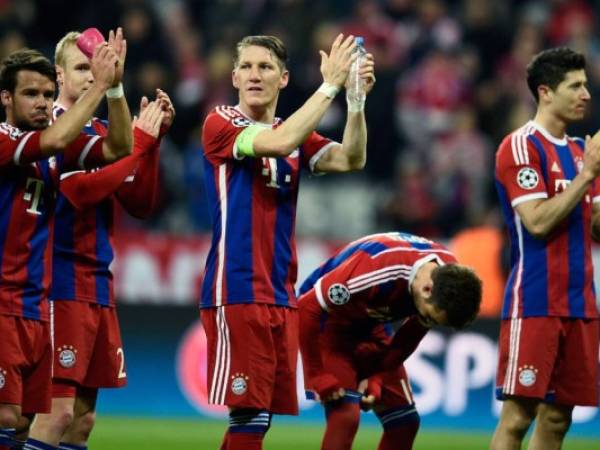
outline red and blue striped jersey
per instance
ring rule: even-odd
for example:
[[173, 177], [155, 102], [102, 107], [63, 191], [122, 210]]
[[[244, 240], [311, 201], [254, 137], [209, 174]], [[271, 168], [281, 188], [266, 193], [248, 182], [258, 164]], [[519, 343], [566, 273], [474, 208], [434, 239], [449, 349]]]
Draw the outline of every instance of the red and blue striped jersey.
[[[115, 304], [113, 289], [113, 277], [109, 267], [113, 259], [113, 247], [112, 242], [114, 201], [112, 196], [92, 207], [82, 210], [77, 210], [60, 190], [57, 195], [54, 232], [52, 282], [50, 294], [51, 301], [73, 300], [100, 304], [106, 306]], [[97, 118], [93, 118], [82, 131], [89, 136], [107, 136], [107, 123]], [[53, 110], [54, 119], [60, 116], [66, 109], [56, 103]], [[61, 180], [77, 173], [85, 173], [84, 170], [60, 174]]]
[[[235, 148], [235, 139], [248, 126], [256, 123], [243, 115], [237, 107], [222, 106], [211, 111], [204, 123], [202, 134], [205, 169], [205, 181], [208, 194], [213, 231], [211, 247], [207, 259], [200, 301], [200, 307], [212, 307], [230, 304], [259, 303], [296, 307], [296, 299], [294, 290], [297, 274], [297, 261], [295, 241], [295, 218], [301, 166], [313, 171], [317, 160], [335, 143], [314, 132], [310, 134], [303, 144], [287, 157], [271, 157], [245, 158], [238, 155]], [[264, 125], [269, 128], [278, 126], [281, 122], [277, 120], [273, 125]]]
[[538, 124], [532, 121], [507, 136], [497, 150], [495, 177], [502, 211], [509, 230], [511, 271], [507, 282], [502, 313], [503, 318], [546, 316], [580, 318], [597, 318], [598, 314], [596, 306], [591, 249], [591, 220], [593, 203], [600, 201], [597, 181], [592, 185], [579, 204], [556, 227], [546, 238], [538, 239], [531, 235], [523, 224], [515, 208], [518, 204], [535, 199], [549, 199], [562, 192], [582, 169], [584, 143], [582, 139], [565, 136], [561, 139], [556, 138]]
[[400, 232], [392, 232], [366, 236], [349, 244], [312, 273], [301, 286], [299, 292], [301, 302], [302, 295], [314, 288], [317, 299], [323, 310], [327, 311], [327, 322], [368, 330], [380, 323], [388, 323], [418, 314], [409, 288], [417, 272], [426, 263], [434, 261], [441, 265], [457, 262], [455, 256], [444, 246], [422, 237]]
[[64, 169], [69, 170], [88, 165], [96, 166], [104, 163], [102, 152], [102, 139], [95, 139], [82, 134], [60, 155], [46, 159], [39, 148], [40, 131], [22, 131], [3, 122], [0, 126], [0, 314], [12, 315], [37, 320], [48, 321], [47, 295], [50, 282], [51, 256], [50, 239], [55, 201], [55, 192], [58, 181], [58, 172]]

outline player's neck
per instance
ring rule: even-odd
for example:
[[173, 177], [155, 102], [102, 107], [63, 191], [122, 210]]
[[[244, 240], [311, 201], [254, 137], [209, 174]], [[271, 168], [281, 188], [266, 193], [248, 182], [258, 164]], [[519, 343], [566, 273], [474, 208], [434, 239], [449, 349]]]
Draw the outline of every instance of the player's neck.
[[252, 107], [242, 102], [239, 102], [238, 107], [242, 112], [242, 113], [255, 122], [258, 122], [268, 124], [272, 124], [274, 120], [275, 114], [275, 105], [271, 105], [266, 107], [260, 106]]
[[75, 101], [74, 101], [65, 95], [61, 94], [60, 92], [58, 97], [55, 101], [55, 103], [59, 105], [66, 110], [70, 109], [75, 103]]
[[538, 111], [534, 119], [534, 122], [542, 126], [546, 130], [553, 136], [559, 139], [563, 138], [566, 132], [567, 123], [563, 120], [556, 116], [546, 111], [538, 110]]

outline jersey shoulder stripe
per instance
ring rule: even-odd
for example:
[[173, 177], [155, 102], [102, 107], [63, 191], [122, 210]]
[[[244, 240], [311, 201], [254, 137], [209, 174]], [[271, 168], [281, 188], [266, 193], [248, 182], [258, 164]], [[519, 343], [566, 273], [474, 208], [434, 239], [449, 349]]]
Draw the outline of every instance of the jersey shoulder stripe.
[[535, 128], [532, 123], [528, 123], [511, 134], [510, 142], [514, 163], [517, 165], [525, 165], [530, 163], [530, 160], [528, 151], [527, 140], [529, 136], [535, 133]]

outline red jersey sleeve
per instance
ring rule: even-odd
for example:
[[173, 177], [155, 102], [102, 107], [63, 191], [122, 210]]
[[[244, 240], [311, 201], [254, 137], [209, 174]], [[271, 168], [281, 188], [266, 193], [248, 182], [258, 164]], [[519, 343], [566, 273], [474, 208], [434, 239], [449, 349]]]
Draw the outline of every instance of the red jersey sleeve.
[[93, 169], [107, 164], [103, 152], [103, 146], [104, 138], [100, 136], [91, 136], [82, 132], [64, 151], [64, 156], [61, 168], [61, 172], [65, 173], [76, 170]]
[[338, 143], [322, 136], [314, 130], [304, 142], [301, 147], [301, 154], [303, 167], [315, 173], [315, 166], [318, 160], [334, 145], [338, 144]]
[[324, 275], [315, 283], [314, 287], [316, 298], [323, 309], [330, 312], [352, 302], [359, 294], [362, 300], [369, 297], [371, 293], [369, 289], [361, 291], [353, 296], [350, 280], [356, 279], [362, 275], [370, 272], [376, 268], [373, 259], [365, 256], [362, 252], [357, 252], [337, 267]]
[[0, 167], [4, 167], [18, 165], [25, 165], [31, 162], [46, 158], [46, 157], [41, 151], [39, 144], [41, 131], [35, 131], [23, 132], [17, 129], [2, 124], [0, 127]]
[[231, 107], [221, 106], [214, 109], [207, 117], [204, 123], [202, 131], [202, 143], [205, 155], [212, 163], [219, 163], [229, 159], [236, 158], [234, 149], [237, 136], [247, 127], [251, 125], [251, 121], [241, 115], [238, 111]]
[[533, 143], [526, 135], [516, 131], [504, 139], [499, 148], [496, 155], [496, 178], [504, 188], [513, 208], [519, 204], [530, 200], [548, 198], [548, 194], [538, 153]]

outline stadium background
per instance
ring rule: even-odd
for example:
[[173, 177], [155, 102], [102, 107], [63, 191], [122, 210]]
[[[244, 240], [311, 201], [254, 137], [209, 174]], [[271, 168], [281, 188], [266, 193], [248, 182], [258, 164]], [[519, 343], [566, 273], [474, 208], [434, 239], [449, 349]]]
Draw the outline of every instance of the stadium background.
[[[128, 42], [125, 91], [134, 111], [141, 95], [151, 95], [157, 86], [171, 93], [178, 114], [172, 131], [161, 148], [162, 196], [156, 216], [144, 223], [119, 215], [115, 269], [130, 383], [126, 389], [101, 394], [99, 409], [101, 416], [118, 416], [115, 422], [99, 422], [99, 433], [115, 434], [126, 416], [174, 417], [200, 424], [223, 413], [208, 409], [203, 402], [202, 341], [195, 304], [209, 237], [209, 224], [201, 163], [200, 126], [207, 111], [217, 104], [233, 104], [237, 99], [229, 81], [233, 44], [245, 34], [274, 34], [282, 38], [289, 48], [291, 83], [280, 96], [278, 114], [285, 118], [301, 104], [320, 83], [318, 48], [326, 49], [339, 31], [363, 36], [377, 63], [377, 83], [368, 100], [366, 112], [369, 129], [368, 163], [364, 173], [303, 179], [298, 212], [300, 279], [343, 242], [376, 231], [403, 230], [447, 241], [463, 261], [475, 266], [487, 280], [482, 317], [469, 332], [448, 336], [443, 331], [432, 333], [409, 363], [424, 435], [438, 436], [433, 429], [491, 434], [499, 408], [492, 398], [499, 307], [506, 266], [506, 248], [493, 185], [493, 153], [504, 135], [530, 118], [535, 107], [523, 77], [526, 63], [539, 49], [564, 44], [586, 53], [592, 103], [586, 120], [568, 131], [577, 135], [596, 132], [600, 108], [600, 1], [587, 0], [510, 1], [476, 0], [217, 0], [79, 0], [0, 0], [0, 57], [23, 46], [36, 47], [52, 58], [54, 45], [65, 32], [95, 26], [104, 31], [122, 25]], [[590, 438], [588, 449], [600, 444], [600, 416], [595, 409], [579, 409], [571, 435]], [[345, 109], [341, 95], [318, 127], [321, 133], [341, 140]], [[300, 421], [317, 424], [321, 419], [320, 409], [306, 403]], [[439, 441], [430, 448], [448, 448], [452, 444]], [[595, 251], [596, 267], [600, 266], [600, 251]], [[367, 415], [366, 424], [376, 423]]]

